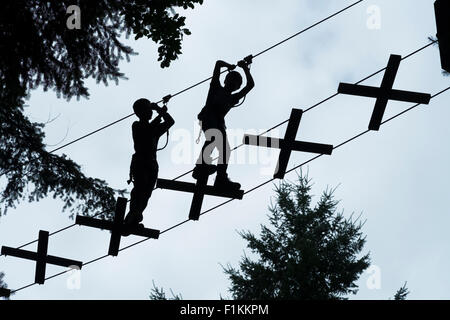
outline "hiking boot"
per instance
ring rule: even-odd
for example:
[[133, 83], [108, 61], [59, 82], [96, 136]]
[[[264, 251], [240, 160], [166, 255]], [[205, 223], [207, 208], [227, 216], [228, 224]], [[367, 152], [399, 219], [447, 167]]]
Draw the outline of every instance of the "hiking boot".
[[215, 180], [214, 187], [225, 190], [239, 190], [241, 186], [239, 183], [231, 181], [228, 177], [227, 175], [223, 176], [217, 176]]
[[128, 236], [131, 234], [131, 230], [136, 228], [140, 226], [142, 221], [143, 221], [143, 215], [141, 214], [134, 214], [130, 211], [124, 220], [124, 227], [122, 233], [123, 236]]
[[194, 179], [198, 180], [200, 177], [200, 176], [204, 175], [208, 176], [213, 174], [217, 171], [217, 167], [215, 165], [209, 164], [197, 164], [194, 169], [192, 175]]
[[142, 223], [139, 223], [135, 224], [125, 224], [123, 229], [122, 232], [122, 236], [129, 237], [127, 236], [131, 235], [132, 231], [137, 229], [140, 228], [145, 228], [145, 227]]
[[125, 225], [129, 225], [133, 226], [138, 224], [143, 221], [143, 215], [141, 214], [136, 214], [138, 215], [131, 213], [133, 212], [129, 212], [125, 219], [124, 218], [124, 223]]

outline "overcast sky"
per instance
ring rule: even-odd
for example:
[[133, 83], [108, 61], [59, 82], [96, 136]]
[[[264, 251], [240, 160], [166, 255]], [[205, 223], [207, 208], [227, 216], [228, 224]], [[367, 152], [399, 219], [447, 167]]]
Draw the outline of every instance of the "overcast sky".
[[[379, 132], [372, 132], [305, 167], [314, 182], [313, 193], [318, 196], [325, 188], [339, 186], [336, 195], [346, 216], [354, 212], [366, 221], [362, 232], [368, 237], [364, 252], [370, 251], [374, 270], [381, 271], [379, 288], [367, 286], [370, 274], [364, 273], [358, 282], [360, 291], [353, 299], [388, 299], [407, 280], [411, 299], [449, 299], [450, 235], [447, 230], [450, 222], [448, 203], [450, 172], [450, 150], [446, 140], [450, 135], [448, 102], [450, 92], [431, 100], [430, 106], [422, 106], [383, 126]], [[46, 127], [46, 140], [50, 149], [64, 138], [67, 142], [132, 112], [132, 102], [141, 96], [156, 101], [211, 75], [216, 59], [234, 63], [251, 53], [256, 53], [353, 2], [329, 0], [290, 0], [280, 1], [206, 0], [204, 4], [187, 13], [187, 24], [193, 34], [184, 39], [182, 56], [168, 69], [161, 69], [157, 61], [157, 46], [149, 40], [128, 41], [140, 54], [120, 66], [129, 79], [106, 87], [89, 80], [90, 99], [67, 101], [57, 98], [53, 92], [32, 91], [27, 112], [32, 121], [45, 122], [49, 117], [60, 116]], [[292, 108], [306, 108], [335, 93], [340, 82], [355, 82], [386, 66], [390, 54], [406, 55], [428, 43], [427, 37], [435, 34], [433, 1], [380, 0], [366, 1], [256, 59], [251, 67], [257, 86], [248, 96], [243, 106], [230, 112], [227, 121], [228, 128], [239, 136], [231, 141], [232, 145], [240, 144], [243, 132], [259, 132], [287, 119]], [[236, 267], [247, 245], [235, 231], [244, 229], [259, 233], [261, 224], [267, 223], [268, 207], [275, 185], [269, 184], [204, 216], [197, 222], [190, 222], [163, 235], [157, 241], [151, 240], [85, 267], [81, 272], [80, 289], [70, 289], [67, 284], [70, 275], [63, 275], [17, 293], [16, 299], [147, 299], [154, 279], [157, 285], [181, 294], [187, 299], [217, 299], [221, 295], [227, 298], [229, 282], [220, 265], [229, 263]], [[131, 118], [60, 151], [79, 163], [87, 175], [104, 179], [114, 188], [125, 188], [132, 151]], [[341, 95], [304, 114], [297, 139], [336, 145], [367, 128], [374, 103], [374, 99]], [[194, 141], [198, 132], [196, 116], [205, 103], [208, 85], [204, 84], [171, 100], [169, 111], [176, 120], [168, 147], [159, 154], [160, 177], [170, 179], [192, 168], [199, 148]], [[36, 238], [39, 230], [53, 231], [73, 223], [68, 212], [61, 213], [62, 203], [50, 197], [37, 203], [22, 203], [0, 219], [0, 245], [16, 247]], [[449, 79], [441, 75], [438, 48], [430, 47], [401, 63], [394, 88], [435, 94], [449, 85]], [[78, 226], [49, 238], [49, 253], [85, 262], [108, 253], [109, 232]], [[145, 226], [163, 230], [187, 218], [192, 195], [156, 189], [145, 213]], [[249, 189], [271, 177], [278, 153], [260, 152], [254, 147], [245, 147], [231, 157], [238, 162], [230, 165], [229, 176]], [[0, 269], [6, 272], [6, 281], [12, 290], [34, 282], [34, 262], [10, 257], [0, 257]], [[388, 102], [385, 118], [411, 106], [407, 103]], [[293, 153], [288, 169], [310, 158], [311, 154]], [[380, 12], [380, 29], [367, 27], [372, 13]], [[203, 208], [208, 209], [224, 200], [207, 196]], [[381, 74], [363, 83], [379, 87]], [[59, 267], [47, 266], [47, 276], [65, 270]], [[138, 241], [138, 237], [123, 238], [122, 246]], [[282, 126], [273, 135], [282, 136], [286, 127]], [[295, 172], [285, 177], [295, 181]], [[30, 245], [27, 250], [36, 250], [36, 245]]]

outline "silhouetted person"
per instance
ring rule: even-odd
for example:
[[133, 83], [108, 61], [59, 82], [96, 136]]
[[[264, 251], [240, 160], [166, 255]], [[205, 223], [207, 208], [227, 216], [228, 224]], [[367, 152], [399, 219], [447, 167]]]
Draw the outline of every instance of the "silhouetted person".
[[[240, 100], [246, 96], [255, 85], [248, 66], [251, 62], [251, 57], [238, 61], [238, 66], [242, 68], [245, 74], [247, 83], [245, 87], [237, 93], [233, 93], [241, 87], [242, 83], [242, 78], [240, 74], [233, 70], [237, 67], [220, 60], [216, 62], [206, 103], [197, 118], [201, 121], [202, 130], [205, 134], [206, 141], [193, 172], [193, 178], [198, 179], [201, 174], [211, 175], [217, 170], [217, 174], [214, 185], [219, 188], [240, 188], [240, 184], [230, 181], [227, 174], [227, 170], [230, 153], [230, 147], [228, 141], [226, 132], [225, 117], [230, 110], [238, 105]], [[210, 163], [212, 162], [211, 154], [216, 147], [219, 153], [218, 165], [216, 167]], [[229, 73], [227, 75], [224, 82], [224, 86], [221, 85], [220, 80], [221, 68], [228, 68]]]
[[[133, 109], [139, 120], [134, 122], [132, 126], [132, 132], [135, 152], [133, 155], [130, 170], [130, 178], [134, 184], [131, 194], [130, 210], [125, 220], [125, 224], [130, 225], [137, 225], [144, 219], [142, 214], [146, 207], [155, 185], [158, 174], [157, 149], [159, 138], [168, 131], [171, 126], [175, 123], [173, 119], [167, 112], [167, 107], [163, 106], [162, 108], [146, 99], [139, 99], [133, 105]], [[149, 122], [153, 114], [153, 109], [159, 114], [153, 121]]]

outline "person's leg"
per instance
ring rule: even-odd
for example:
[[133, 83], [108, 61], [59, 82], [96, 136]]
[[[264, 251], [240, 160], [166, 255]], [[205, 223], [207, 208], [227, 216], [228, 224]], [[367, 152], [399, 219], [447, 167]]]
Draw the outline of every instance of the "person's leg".
[[219, 131], [221, 136], [221, 139], [219, 139], [217, 147], [219, 152], [219, 156], [217, 168], [217, 176], [222, 178], [223, 177], [227, 177], [227, 170], [231, 152], [230, 147], [227, 136], [226, 129], [222, 127]]
[[141, 176], [137, 177], [133, 180], [134, 186], [131, 192], [130, 207], [129, 212], [125, 219], [125, 223], [130, 224], [135, 224], [139, 216], [143, 210], [142, 209], [143, 205], [143, 201], [145, 193], [144, 183]]
[[240, 184], [232, 181], [228, 177], [227, 170], [230, 157], [231, 149], [227, 138], [226, 129], [222, 127], [221, 131], [222, 139], [221, 144], [219, 148], [219, 163], [217, 166], [217, 174], [216, 179], [214, 185], [219, 188], [232, 189], [238, 189], [242, 186]]
[[148, 202], [150, 198], [155, 187], [156, 182], [158, 177], [158, 167], [154, 166], [152, 170], [147, 177], [145, 185], [145, 189], [142, 195], [142, 204], [141, 202], [142, 207], [140, 209], [140, 213], [137, 217], [140, 223], [143, 219], [143, 212], [146, 208], [148, 206]]
[[146, 207], [149, 199], [153, 190], [156, 180], [158, 169], [154, 167], [144, 167], [143, 161], [141, 161], [135, 165], [132, 172], [134, 179], [134, 186], [131, 192], [130, 209], [128, 214], [125, 220], [125, 223], [130, 224], [137, 224], [143, 220], [143, 216], [142, 214]]
[[205, 132], [206, 140], [201, 150], [201, 152], [196, 163], [197, 164], [212, 164], [212, 160], [211, 156], [212, 150], [215, 148], [213, 147], [214, 141], [214, 137], [212, 137], [206, 136]]
[[213, 159], [212, 159], [211, 155], [216, 145], [217, 137], [216, 139], [217, 132], [216, 134], [217, 129], [210, 128], [204, 125], [202, 129], [204, 132], [206, 141], [203, 146], [195, 167], [193, 171], [193, 175], [194, 179], [198, 179], [201, 175], [205, 174], [209, 176], [210, 175], [216, 172], [217, 169], [215, 165], [212, 164]]

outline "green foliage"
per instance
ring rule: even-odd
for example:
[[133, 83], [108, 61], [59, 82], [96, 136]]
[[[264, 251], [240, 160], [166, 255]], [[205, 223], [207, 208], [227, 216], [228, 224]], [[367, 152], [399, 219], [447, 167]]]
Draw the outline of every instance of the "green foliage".
[[[159, 44], [158, 52], [162, 67], [166, 67], [181, 54], [181, 43], [183, 34], [189, 34], [189, 30], [185, 28], [185, 17], [173, 13], [176, 7], [193, 8], [196, 3], [202, 4], [204, 0], [123, 0], [97, 1], [94, 6], [91, 0], [70, 0], [48, 1], [20, 0], [3, 0], [0, 15], [0, 78], [4, 84], [2, 89], [17, 89], [20, 97], [29, 90], [42, 85], [45, 91], [50, 88], [67, 98], [74, 96], [88, 96], [88, 90], [84, 85], [84, 80], [90, 77], [106, 84], [110, 80], [116, 81], [124, 76], [119, 70], [119, 61], [135, 53], [132, 48], [123, 44], [119, 39], [123, 35], [135, 34], [136, 39], [146, 36]], [[78, 4], [81, 14], [81, 29], [68, 30], [65, 22], [69, 16], [65, 11], [72, 4]]]
[[4, 282], [3, 279], [5, 275], [3, 272], [0, 272], [0, 288], [7, 288], [7, 286]]
[[175, 295], [171, 289], [172, 298], [167, 299], [165, 292], [163, 288], [158, 288], [153, 281], [153, 287], [151, 291], [151, 293], [149, 297], [150, 300], [182, 300], [182, 295], [180, 294]]
[[338, 203], [333, 196], [333, 190], [325, 190], [315, 207], [311, 206], [311, 184], [307, 177], [300, 175], [297, 183], [282, 182], [276, 189], [276, 203], [269, 208], [271, 213], [269, 216], [271, 228], [262, 225], [259, 239], [250, 232], [241, 232], [240, 235], [248, 242], [247, 246], [259, 259], [255, 261], [245, 255], [240, 262], [239, 270], [228, 265], [224, 270], [231, 282], [230, 291], [235, 299], [344, 299], [347, 295], [357, 293], [356, 281], [364, 270], [369, 266], [369, 254], [359, 257], [365, 243], [361, 230], [362, 225], [344, 217], [336, 208]]
[[405, 281], [405, 284], [399, 289], [398, 290], [394, 296], [394, 300], [406, 300], [407, 297], [410, 292], [409, 291], [407, 287], [406, 288], [407, 283]]
[[191, 35], [190, 29], [185, 28], [185, 18], [176, 13], [173, 7], [181, 7], [184, 9], [193, 9], [195, 3], [202, 4], [204, 0], [175, 0], [167, 1], [162, 0], [158, 1], [152, 1], [151, 6], [148, 1], [134, 1], [132, 5], [128, 8], [125, 17], [125, 24], [130, 27], [135, 35], [135, 40], [145, 36], [151, 39], [160, 45], [158, 49], [159, 56], [158, 61], [161, 61], [161, 67], [168, 67], [171, 61], [176, 59], [181, 52], [181, 42], [184, 35]]
[[[107, 211], [103, 217], [108, 217], [113, 207], [117, 190], [110, 188], [104, 181], [85, 176], [78, 165], [65, 156], [50, 154], [43, 143], [44, 133], [42, 124], [30, 122], [23, 114], [24, 99], [28, 97], [31, 90], [41, 86], [44, 90], [53, 89], [57, 95], [68, 99], [90, 96], [84, 82], [87, 78], [93, 78], [105, 84], [112, 80], [116, 82], [125, 76], [119, 70], [119, 62], [135, 53], [132, 48], [123, 44], [120, 36], [134, 34], [136, 39], [145, 36], [159, 44], [159, 59], [162, 67], [166, 67], [181, 54], [181, 39], [190, 32], [185, 27], [185, 18], [174, 12], [176, 8], [194, 8], [194, 4], [202, 4], [204, 0], [121, 0], [101, 1], [81, 0], [38, 1], [28, 0], [3, 0], [0, 12], [0, 174], [2, 186], [0, 190], [0, 201], [4, 207], [0, 214], [24, 199], [35, 201], [52, 194], [65, 202], [64, 208], [71, 208], [81, 214], [91, 214], [95, 211]], [[79, 5], [81, 13], [81, 29], [67, 29], [66, 22], [69, 16], [65, 11], [72, 4]]]
[[107, 218], [111, 216], [115, 203], [115, 193], [123, 194], [123, 191], [111, 189], [103, 180], [86, 177], [79, 166], [64, 155], [60, 156], [51, 154], [45, 150], [45, 146], [42, 141], [44, 134], [42, 130], [42, 125], [30, 122], [18, 109], [7, 112], [0, 108], [0, 119], [10, 118], [0, 126], [0, 150], [0, 175], [6, 177], [7, 181], [6, 186], [0, 191], [0, 202], [4, 204], [4, 208], [0, 212], [6, 213], [8, 207], [14, 207], [20, 200], [37, 201], [51, 194], [55, 198], [60, 197], [65, 203], [63, 209], [71, 208], [72, 213], [91, 215], [100, 211], [105, 211], [99, 218]]
[[[0, 272], [0, 288], [2, 288], [7, 289], [8, 287], [6, 283], [5, 283], [3, 279], [5, 275], [3, 272]], [[2, 298], [5, 299], [10, 299], [8, 298]]]

